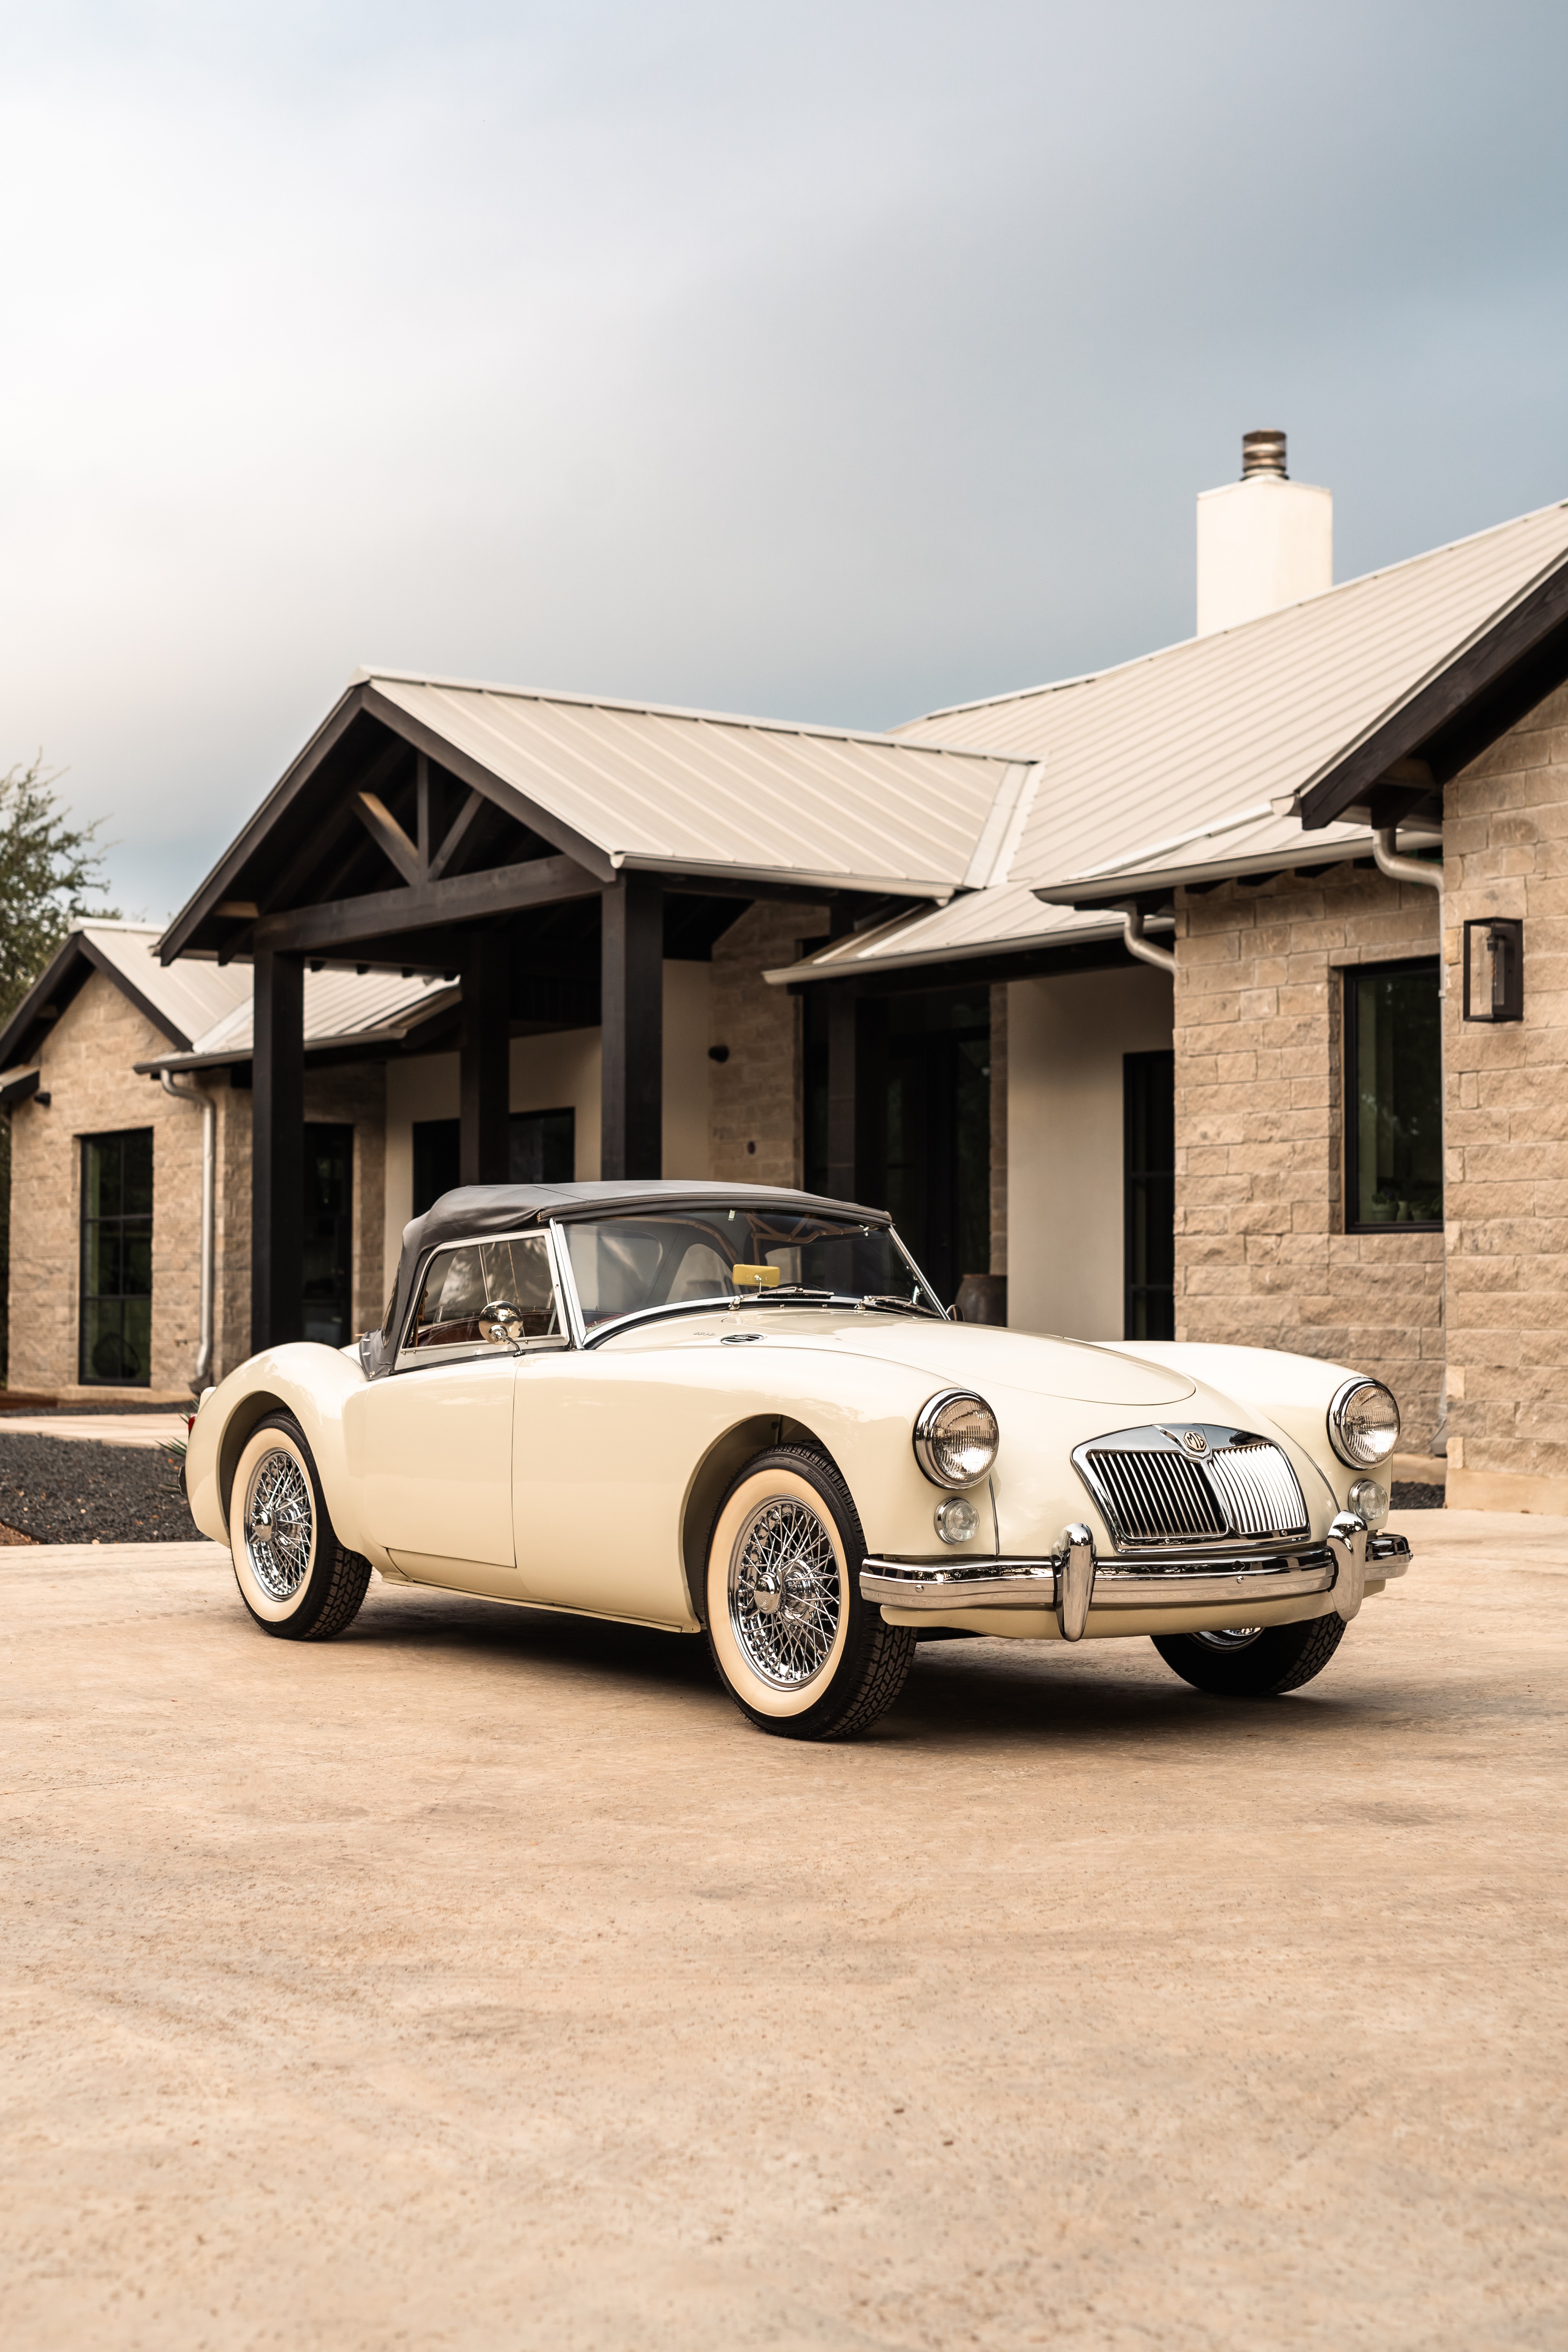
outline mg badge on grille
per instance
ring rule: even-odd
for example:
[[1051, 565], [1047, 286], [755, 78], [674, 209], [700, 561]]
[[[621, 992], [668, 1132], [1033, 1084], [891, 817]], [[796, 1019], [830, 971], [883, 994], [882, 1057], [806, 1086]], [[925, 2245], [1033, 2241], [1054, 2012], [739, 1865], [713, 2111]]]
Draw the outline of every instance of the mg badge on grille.
[[1208, 1443], [1203, 1430], [1190, 1428], [1182, 1433], [1182, 1444], [1190, 1454], [1200, 1455], [1208, 1453]]

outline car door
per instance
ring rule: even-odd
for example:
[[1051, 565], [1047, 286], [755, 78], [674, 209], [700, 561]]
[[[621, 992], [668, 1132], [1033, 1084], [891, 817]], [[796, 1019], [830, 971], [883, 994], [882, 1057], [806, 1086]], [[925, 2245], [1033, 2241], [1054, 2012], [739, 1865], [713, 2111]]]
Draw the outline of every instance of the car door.
[[351, 1440], [363, 1469], [366, 1530], [404, 1574], [417, 1581], [512, 1599], [525, 1597], [517, 1571], [512, 1523], [513, 1392], [520, 1360], [510, 1345], [487, 1342], [480, 1326], [484, 1307], [504, 1301], [520, 1311], [522, 1349], [545, 1352], [563, 1346], [546, 1245], [536, 1234], [455, 1245], [436, 1254], [428, 1265], [391, 1375], [372, 1382], [352, 1401]]
[[[513, 1475], [519, 1572], [531, 1596], [552, 1605], [672, 1626], [691, 1622], [680, 1540], [681, 1508], [692, 1467], [733, 1412], [721, 1359], [732, 1353], [713, 1344], [698, 1360], [676, 1350], [576, 1349], [521, 1368], [516, 1387]], [[662, 1302], [710, 1296], [718, 1268], [705, 1244], [676, 1235], [677, 1263], [656, 1264], [669, 1247], [641, 1226], [596, 1228], [602, 1259], [616, 1261], [617, 1303], [627, 1309], [641, 1304], [653, 1276]], [[579, 1229], [573, 1260], [581, 1297], [594, 1247]], [[584, 1306], [603, 1305], [605, 1294], [589, 1279]]]

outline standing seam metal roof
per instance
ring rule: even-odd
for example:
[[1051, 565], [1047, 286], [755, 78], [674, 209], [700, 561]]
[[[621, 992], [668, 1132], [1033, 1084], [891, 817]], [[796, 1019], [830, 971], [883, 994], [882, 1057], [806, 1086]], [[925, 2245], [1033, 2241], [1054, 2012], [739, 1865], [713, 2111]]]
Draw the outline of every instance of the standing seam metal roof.
[[1033, 761], [1009, 825], [987, 828], [995, 853], [984, 874], [979, 858], [967, 879], [983, 884], [931, 914], [910, 915], [767, 976], [773, 980], [962, 960], [1001, 950], [1061, 945], [1106, 933], [1107, 917], [1034, 899], [1033, 889], [1099, 878], [1137, 887], [1253, 867], [1270, 859], [1315, 864], [1371, 853], [1366, 826], [1342, 822], [1307, 835], [1283, 808], [1568, 555], [1568, 501], [1349, 583], [1241, 626], [1171, 646], [1116, 668], [933, 713], [895, 730], [911, 740], [977, 747]]
[[683, 871], [726, 870], [858, 881], [939, 895], [962, 884], [1014, 760], [1005, 752], [920, 744], [902, 739], [410, 677], [377, 670], [364, 675], [376, 692], [623, 865]]
[[995, 880], [1043, 884], [1074, 877], [1126, 855], [1129, 845], [1170, 838], [1304, 790], [1568, 553], [1568, 501], [1350, 583], [1237, 628], [1187, 642], [1086, 678], [933, 714], [900, 730], [912, 740], [971, 745], [1046, 762], [1043, 781], [1008, 868]]

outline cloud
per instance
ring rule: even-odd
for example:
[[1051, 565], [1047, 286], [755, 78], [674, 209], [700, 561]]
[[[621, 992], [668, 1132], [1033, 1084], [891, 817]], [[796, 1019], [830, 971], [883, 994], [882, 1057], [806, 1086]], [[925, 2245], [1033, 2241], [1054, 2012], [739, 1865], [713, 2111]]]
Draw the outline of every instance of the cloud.
[[1233, 474], [1242, 429], [1287, 425], [1295, 470], [1334, 488], [1342, 577], [1568, 492], [1563, 146], [1557, 128], [1568, 19], [1551, 6], [1133, 5], [700, 5], [77, 6], [0, 10], [1, 295], [9, 356], [0, 458], [0, 760], [46, 748], [82, 814], [108, 814], [121, 898], [158, 916], [182, 898], [363, 660], [864, 723], [1127, 656], [1191, 627], [1193, 494]]

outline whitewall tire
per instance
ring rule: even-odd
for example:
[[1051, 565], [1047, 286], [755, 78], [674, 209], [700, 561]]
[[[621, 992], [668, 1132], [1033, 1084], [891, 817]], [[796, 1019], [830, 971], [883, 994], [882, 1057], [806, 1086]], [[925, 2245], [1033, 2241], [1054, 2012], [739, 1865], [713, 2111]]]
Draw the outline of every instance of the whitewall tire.
[[721, 1679], [738, 1706], [761, 1729], [798, 1739], [845, 1737], [868, 1727], [899, 1696], [915, 1652], [912, 1633], [886, 1624], [879, 1609], [860, 1599], [858, 1579], [867, 1547], [848, 1489], [831, 1461], [804, 1447], [778, 1447], [757, 1456], [741, 1472], [721, 1505], [709, 1545], [705, 1599], [710, 1644]]
[[368, 1561], [341, 1546], [331, 1524], [316, 1466], [298, 1423], [284, 1413], [262, 1420], [247, 1442], [235, 1473], [229, 1505], [230, 1549], [239, 1592], [253, 1619], [269, 1634], [289, 1640], [323, 1640], [339, 1633], [352, 1622], [363, 1601], [371, 1573]]

